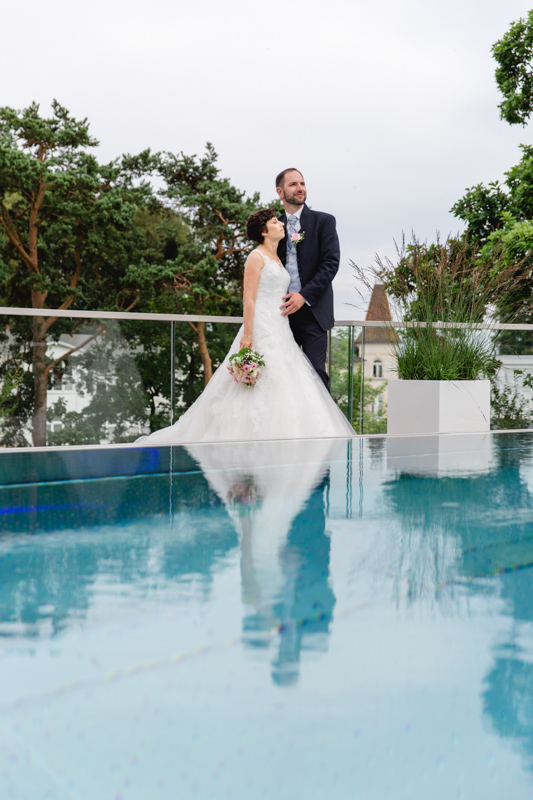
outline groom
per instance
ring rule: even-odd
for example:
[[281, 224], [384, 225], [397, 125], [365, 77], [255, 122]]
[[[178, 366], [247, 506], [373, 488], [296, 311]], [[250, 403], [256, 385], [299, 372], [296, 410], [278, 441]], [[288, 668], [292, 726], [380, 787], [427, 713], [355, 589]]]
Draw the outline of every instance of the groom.
[[285, 224], [286, 234], [278, 246], [278, 255], [291, 277], [287, 295], [283, 297], [284, 303], [281, 307], [283, 316], [290, 315], [289, 320], [294, 337], [329, 390], [329, 380], [326, 370], [327, 344], [327, 331], [334, 326], [334, 318], [332, 282], [339, 268], [340, 252], [335, 219], [332, 215], [311, 210], [305, 204], [307, 193], [304, 178], [298, 170], [291, 168], [283, 171], [276, 177], [276, 190], [284, 205], [286, 213], [278, 218]]

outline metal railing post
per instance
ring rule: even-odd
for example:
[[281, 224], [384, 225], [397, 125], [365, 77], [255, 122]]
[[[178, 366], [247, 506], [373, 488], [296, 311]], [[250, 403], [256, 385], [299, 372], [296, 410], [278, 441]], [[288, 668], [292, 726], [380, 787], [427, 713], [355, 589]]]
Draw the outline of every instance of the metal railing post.
[[359, 443], [359, 516], [362, 520], [363, 516], [364, 486], [364, 440], [360, 438]]
[[359, 421], [359, 434], [362, 435], [364, 431], [363, 430], [363, 415], [364, 393], [364, 374], [365, 352], [365, 333], [366, 329], [364, 325], [362, 329], [361, 358], [361, 364], [360, 371], [361, 375], [360, 388], [360, 398]]
[[170, 371], [171, 377], [171, 389], [170, 393], [171, 409], [171, 424], [173, 424], [175, 419], [175, 325], [176, 325], [175, 321], [171, 321], [171, 367]]
[[170, 462], [169, 465], [169, 526], [172, 531], [174, 521], [173, 508], [173, 460], [174, 448], [172, 445], [169, 449]]
[[346, 519], [352, 519], [352, 499], [353, 469], [353, 460], [352, 439], [347, 440], [347, 452], [346, 457], [347, 461], [346, 478]]
[[353, 419], [353, 342], [352, 344], [353, 336], [353, 326], [349, 325], [348, 328], [348, 405], [347, 412], [348, 420], [352, 425]]

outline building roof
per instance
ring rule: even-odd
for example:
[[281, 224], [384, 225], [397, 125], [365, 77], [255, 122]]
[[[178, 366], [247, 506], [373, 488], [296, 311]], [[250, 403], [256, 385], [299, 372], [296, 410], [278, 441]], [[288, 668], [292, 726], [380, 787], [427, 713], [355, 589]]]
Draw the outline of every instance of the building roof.
[[[366, 320], [371, 321], [386, 321], [391, 322], [392, 318], [388, 299], [383, 284], [375, 284], [372, 293], [366, 316]], [[389, 327], [379, 328], [368, 327], [365, 333], [365, 343], [389, 343], [397, 341], [398, 337], [394, 329]], [[355, 341], [355, 344], [362, 343], [362, 332]]]

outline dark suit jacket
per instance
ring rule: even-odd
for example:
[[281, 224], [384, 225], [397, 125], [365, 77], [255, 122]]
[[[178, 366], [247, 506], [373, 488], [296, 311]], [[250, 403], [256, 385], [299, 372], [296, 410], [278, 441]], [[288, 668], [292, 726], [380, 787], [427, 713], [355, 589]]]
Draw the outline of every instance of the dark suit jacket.
[[[302, 288], [301, 294], [310, 305], [311, 310], [323, 330], [328, 330], [333, 327], [334, 321], [333, 292], [331, 284], [338, 270], [340, 261], [340, 249], [335, 218], [329, 214], [312, 210], [304, 205], [300, 219], [300, 231], [305, 233], [304, 240], [297, 245], [298, 266]], [[286, 264], [287, 236], [278, 245], [278, 255], [283, 264]], [[285, 213], [278, 218], [287, 226], [287, 217]]]

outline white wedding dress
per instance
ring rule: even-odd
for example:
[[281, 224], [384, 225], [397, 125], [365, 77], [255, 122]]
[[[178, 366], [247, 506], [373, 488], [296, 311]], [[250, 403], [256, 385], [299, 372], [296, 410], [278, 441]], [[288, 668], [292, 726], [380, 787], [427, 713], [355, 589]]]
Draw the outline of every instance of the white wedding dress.
[[265, 361], [255, 386], [250, 387], [234, 382], [227, 369], [230, 355], [240, 350], [239, 342], [244, 330], [241, 326], [224, 361], [217, 370], [201, 395], [174, 425], [157, 431], [139, 440], [144, 443], [186, 443], [216, 441], [259, 440], [354, 436], [353, 429], [333, 400], [314, 369], [295, 341], [287, 317], [282, 316], [280, 308], [289, 285], [290, 275], [279, 262], [264, 256], [264, 265], [261, 271], [255, 304], [252, 335], [253, 349], [262, 355]]

